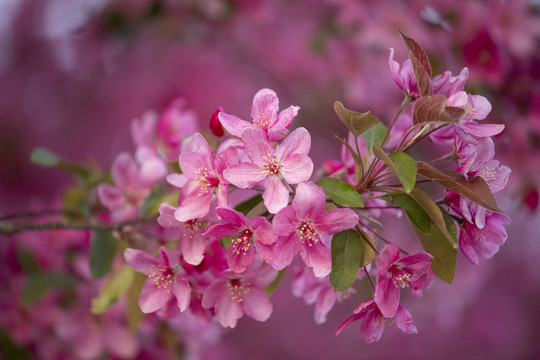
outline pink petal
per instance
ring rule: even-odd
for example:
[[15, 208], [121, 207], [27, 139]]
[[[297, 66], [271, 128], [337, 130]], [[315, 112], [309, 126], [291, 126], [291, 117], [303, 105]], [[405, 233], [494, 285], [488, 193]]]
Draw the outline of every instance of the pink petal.
[[289, 237], [278, 237], [278, 238], [274, 246], [274, 252], [273, 259], [271, 264], [275, 269], [280, 270], [284, 268], [289, 265], [292, 261], [294, 257], [300, 249], [301, 242], [300, 241], [299, 236], [295, 234]]
[[277, 176], [274, 175], [267, 177], [264, 183], [265, 189], [263, 196], [264, 203], [266, 207], [270, 213], [275, 214], [288, 205], [289, 199], [289, 192], [285, 186]]
[[269, 264], [272, 263], [273, 259], [274, 250], [273, 249], [273, 245], [268, 245], [257, 241], [254, 243], [257, 255], [267, 263]]
[[297, 184], [308, 181], [312, 175], [313, 169], [313, 164], [312, 160], [308, 157], [304, 155], [289, 156], [280, 163], [284, 166], [280, 171], [280, 172], [287, 183], [292, 184]]
[[329, 252], [327, 248], [319, 241], [311, 243], [309, 243], [313, 245], [309, 247], [308, 243], [302, 244], [300, 246], [300, 255], [304, 261], [307, 266], [313, 269], [314, 275], [319, 278], [323, 277], [329, 274], [331, 270], [331, 257]]
[[297, 155], [308, 155], [311, 145], [311, 137], [308, 131], [305, 128], [301, 127], [292, 132], [277, 146], [275, 151], [278, 158], [284, 160], [285, 160], [289, 157]]
[[274, 233], [279, 236], [288, 236], [296, 232], [296, 229], [299, 225], [299, 221], [296, 215], [296, 211], [294, 210], [293, 206], [287, 206], [287, 207], [279, 211], [274, 217], [273, 221]]
[[198, 189], [195, 189], [185, 197], [175, 212], [174, 215], [177, 220], [181, 222], [185, 222], [193, 219], [202, 218], [207, 215], [210, 209], [210, 205], [213, 197], [213, 192], [200, 193]]
[[183, 152], [179, 157], [179, 164], [182, 171], [185, 176], [189, 179], [193, 179], [200, 176], [200, 169], [206, 169], [206, 171], [213, 172], [213, 165], [210, 158], [206, 157], [202, 154], [195, 152]]
[[202, 300], [202, 304], [201, 304], [203, 308], [207, 309], [215, 307], [218, 300], [222, 293], [228, 289], [226, 287], [228, 282], [224, 279], [218, 279], [209, 285], [205, 292], [204, 292]]
[[224, 290], [221, 294], [216, 304], [216, 311], [218, 320], [223, 327], [228, 327], [233, 328], [237, 325], [237, 320], [243, 316], [243, 312], [240, 304], [237, 300], [233, 299], [231, 294], [229, 290]]
[[[189, 264], [196, 266], [200, 264], [204, 258], [204, 253], [206, 248], [207, 242], [199, 233], [189, 233], [187, 230], [184, 234], [184, 237], [181, 237], [179, 243], [181, 251], [185, 261]], [[185, 236], [187, 232], [188, 236]]]
[[241, 273], [245, 271], [248, 266], [254, 261], [255, 253], [254, 246], [251, 244], [248, 249], [244, 251], [241, 246], [233, 243], [227, 248], [227, 252], [226, 257], [229, 268], [233, 271], [237, 273]]
[[325, 322], [327, 318], [327, 314], [333, 307], [335, 303], [337, 298], [337, 294], [331, 285], [329, 285], [324, 287], [318, 295], [315, 305], [315, 309], [314, 314], [316, 324], [321, 324]]
[[203, 155], [203, 156], [209, 163], [210, 167], [211, 167], [215, 156], [214, 152], [206, 140], [201, 134], [197, 132], [192, 135], [194, 148], [194, 151], [199, 153]]
[[104, 183], [98, 185], [98, 196], [101, 203], [110, 210], [121, 207], [125, 204], [125, 198], [123, 192], [118, 188], [110, 184]]
[[[499, 124], [477, 124], [471, 121], [461, 125], [460, 127], [462, 131], [468, 134], [479, 137], [491, 137], [496, 135], [500, 133], [505, 129], [505, 125]], [[463, 140], [466, 141], [466, 139]]]
[[139, 171], [134, 159], [129, 153], [123, 152], [117, 156], [112, 166], [111, 170], [111, 174], [115, 184], [118, 188], [122, 189], [126, 189], [134, 186], [138, 183], [139, 179]]
[[248, 221], [246, 217], [241, 213], [237, 211], [227, 208], [216, 208], [216, 212], [219, 218], [223, 221], [231, 225], [233, 225], [239, 228], [242, 227], [248, 227]]
[[384, 328], [384, 327], [374, 323], [377, 319], [377, 314], [378, 310], [376, 309], [371, 311], [367, 312], [361, 324], [360, 329], [360, 334], [364, 341], [369, 344], [376, 342], [381, 338]]
[[296, 213], [296, 217], [300, 220], [314, 220], [319, 214], [323, 213], [326, 201], [323, 189], [311, 182], [307, 182], [305, 183], [300, 183], [297, 187], [295, 196], [292, 202], [292, 205]]
[[154, 132], [157, 120], [157, 115], [153, 112], [147, 112], [142, 115], [140, 119], [134, 119], [131, 123], [131, 135], [134, 143], [137, 147], [142, 146], [152, 146], [153, 142]]
[[297, 114], [300, 109], [300, 107], [296, 106], [289, 106], [289, 107], [283, 110], [279, 113], [278, 120], [274, 123], [272, 127], [275, 129], [285, 129], [289, 128]]
[[374, 294], [374, 300], [381, 312], [384, 316], [389, 318], [394, 316], [399, 304], [400, 294], [400, 288], [395, 285], [392, 277], [388, 277], [386, 272], [378, 273]]
[[139, 300], [139, 305], [143, 313], [151, 313], [163, 308], [172, 296], [169, 290], [162, 288], [158, 288], [155, 284], [152, 279], [148, 278], [145, 282], [143, 286]]
[[140, 250], [136, 249], [127, 248], [124, 252], [124, 258], [128, 265], [136, 271], [144, 274], [148, 276], [152, 274], [153, 268], [162, 264], [159, 258], [145, 251]]
[[160, 211], [160, 215], [158, 218], [158, 224], [165, 228], [175, 228], [181, 226], [182, 223], [177, 220], [174, 215], [177, 208], [176, 208], [165, 202], [160, 205], [159, 213]]
[[259, 183], [265, 179], [267, 175], [267, 171], [263, 170], [259, 166], [249, 163], [241, 163], [237, 165], [224, 170], [223, 175], [226, 180], [232, 184], [238, 187], [243, 189], [250, 188]]
[[249, 219], [249, 227], [252, 228], [254, 241], [260, 243], [268, 245], [273, 244], [276, 240], [276, 236], [274, 232], [273, 226], [264, 217], [256, 216]]
[[191, 295], [191, 287], [186, 279], [185, 279], [179, 274], [175, 274], [172, 290], [177, 302], [179, 310], [182, 312], [186, 310], [189, 304]]
[[230, 167], [237, 165], [239, 162], [239, 158], [238, 149], [230, 147], [224, 150], [217, 155], [214, 161], [214, 169], [218, 175], [222, 176], [224, 170]]
[[400, 253], [399, 248], [394, 245], [387, 244], [380, 253], [376, 260], [377, 269], [379, 274], [386, 273], [390, 267], [399, 260]]
[[338, 328], [336, 332], [336, 336], [338, 335], [345, 330], [354, 322], [361, 320], [365, 315], [366, 314], [353, 314], [353, 315], [346, 319]]
[[459, 246], [461, 250], [464, 255], [472, 264], [477, 265], [479, 264], [479, 260], [475, 250], [474, 249], [471, 245], [471, 242], [474, 241], [470, 235], [464, 232], [461, 232], [459, 240]]
[[245, 314], [254, 319], [258, 321], [265, 321], [269, 318], [271, 314], [273, 309], [272, 304], [263, 290], [255, 286], [250, 286], [248, 293], [244, 296], [243, 307]]
[[404, 307], [400, 305], [397, 310], [394, 319], [397, 327], [405, 333], [410, 334], [412, 334], [417, 333], [417, 329], [415, 325], [412, 323], [412, 319], [411, 315]]
[[346, 209], [343, 208], [339, 209], [332, 209], [325, 211], [317, 216], [314, 220], [314, 225], [322, 236], [334, 234], [342, 231], [348, 229], [352, 228], [356, 226], [358, 222], [358, 215], [351, 209]]
[[252, 106], [251, 111], [251, 116], [255, 124], [258, 122], [260, 118], [264, 118], [268, 119], [270, 125], [274, 124], [276, 115], [279, 109], [279, 101], [277, 95], [273, 90], [269, 89], [260, 89], [254, 97]]
[[223, 127], [227, 132], [233, 136], [241, 137], [244, 130], [248, 128], [252, 128], [253, 126], [252, 124], [233, 115], [227, 114], [221, 111], [218, 116], [221, 123]]
[[245, 130], [242, 136], [242, 138], [244, 145], [244, 151], [254, 164], [259, 165], [265, 165], [266, 163], [265, 157], [270, 157], [276, 152], [272, 144], [268, 139], [266, 133], [262, 130], [258, 128], [251, 128]]
[[186, 183], [188, 180], [186, 176], [184, 174], [172, 173], [167, 176], [166, 179], [168, 183], [178, 188], [182, 188]]
[[474, 114], [473, 114], [472, 118], [476, 120], [481, 120], [485, 119], [492, 109], [490, 102], [484, 97], [479, 95], [469, 95], [469, 103], [471, 103]]

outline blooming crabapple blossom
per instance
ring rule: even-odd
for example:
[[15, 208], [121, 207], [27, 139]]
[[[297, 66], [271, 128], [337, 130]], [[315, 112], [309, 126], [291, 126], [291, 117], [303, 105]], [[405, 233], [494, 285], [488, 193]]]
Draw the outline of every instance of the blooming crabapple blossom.
[[140, 170], [130, 153], [124, 152], [117, 156], [111, 168], [111, 175], [115, 185], [104, 183], [99, 185], [97, 189], [99, 199], [103, 205], [109, 209], [113, 221], [122, 221], [136, 218], [140, 208], [146, 198], [150, 193], [150, 188], [141, 181], [141, 175]]
[[242, 275], [227, 271], [222, 274], [228, 278], [218, 278], [208, 287], [203, 296], [202, 303], [203, 308], [214, 308], [219, 322], [222, 326], [233, 328], [236, 326], [238, 320], [245, 314], [258, 321], [266, 321], [270, 316], [272, 312], [272, 304], [265, 293], [262, 289], [273, 281], [278, 273], [268, 265], [261, 265], [260, 262], [253, 262]]
[[272, 251], [271, 246], [276, 240], [272, 225], [264, 217], [256, 216], [249, 219], [240, 212], [226, 208], [217, 208], [216, 212], [222, 223], [214, 225], [203, 234], [203, 236], [218, 239], [229, 236], [235, 236], [231, 243], [227, 249], [227, 262], [230, 269], [235, 272], [239, 273], [243, 272], [253, 261], [256, 253], [269, 264], [272, 258]]
[[229, 167], [238, 163], [238, 154], [236, 149], [232, 148], [228, 148], [222, 152], [216, 155], [201, 134], [195, 133], [188, 141], [192, 151], [183, 151], [180, 156], [179, 163], [181, 169], [187, 180], [180, 193], [179, 206], [174, 215], [178, 221], [183, 222], [203, 217], [208, 214], [215, 191], [218, 206], [227, 207], [227, 190], [228, 182], [223, 176], [223, 171]]
[[165, 110], [160, 117], [157, 127], [158, 143], [158, 148], [161, 149], [169, 161], [174, 161], [178, 160], [180, 144], [186, 136], [193, 133], [198, 130], [198, 121], [196, 113], [192, 110], [185, 109], [186, 100], [179, 98], [173, 101]]
[[160, 215], [158, 218], [158, 223], [165, 228], [174, 228], [179, 230], [179, 244], [184, 260], [191, 265], [199, 265], [204, 257], [204, 252], [206, 248], [207, 241], [203, 234], [206, 230], [205, 223], [205, 219], [192, 219], [185, 222], [178, 221], [174, 215], [177, 209], [165, 202], [161, 204], [159, 211]]
[[279, 100], [276, 93], [272, 90], [268, 89], [260, 89], [254, 97], [251, 111], [252, 123], [241, 119], [235, 116], [220, 112], [218, 116], [223, 127], [232, 135], [238, 137], [242, 137], [244, 130], [249, 129], [257, 128], [262, 130], [266, 133], [269, 140], [274, 141], [282, 139], [284, 135], [288, 133], [288, 129], [291, 124], [298, 113], [299, 106], [291, 106], [278, 114], [279, 106]]
[[431, 265], [430, 261], [433, 256], [423, 251], [418, 253], [399, 258], [400, 252], [399, 248], [391, 244], [387, 244], [376, 258], [377, 271], [378, 271], [374, 294], [374, 300], [381, 312], [385, 317], [390, 318], [395, 315], [399, 305], [400, 293], [400, 289], [409, 285], [411, 281], [415, 281], [426, 273]]
[[467, 220], [461, 208], [461, 196], [448, 190], [447, 192], [447, 201], [455, 213], [464, 219], [460, 227], [459, 242], [459, 247], [467, 259], [473, 264], [478, 265], [478, 256], [489, 259], [495, 254], [504, 243], [507, 238], [507, 233], [504, 226], [510, 223], [510, 218], [506, 215], [492, 212], [481, 207], [469, 201], [467, 210], [471, 218], [478, 219], [477, 212], [481, 211], [483, 213], [482, 218], [482, 227], [479, 227], [477, 224]]
[[390, 47], [390, 51], [388, 61], [392, 76], [397, 85], [404, 91], [407, 95], [415, 98], [419, 96], [418, 87], [413, 68], [410, 59], [405, 60], [402, 65], [401, 65], [393, 59], [394, 55], [394, 49]]
[[270, 213], [274, 214], [286, 207], [289, 201], [289, 191], [282, 182], [282, 178], [289, 184], [297, 184], [307, 181], [311, 177], [313, 169], [313, 163], [308, 155], [311, 144], [311, 138], [306, 128], [299, 128], [291, 132], [275, 149], [263, 130], [255, 128], [250, 128], [243, 131], [242, 139], [244, 146], [244, 151], [251, 161], [250, 163], [244, 162], [224, 170], [224, 176], [226, 180], [242, 189], [250, 188], [261, 183], [265, 189], [263, 196], [264, 203]]
[[312, 270], [307, 268], [304, 266], [296, 266], [294, 270], [294, 275], [292, 283], [292, 292], [295, 297], [302, 297], [305, 303], [309, 305], [315, 303], [314, 316], [315, 323], [320, 324], [326, 322], [328, 312], [332, 309], [336, 301], [341, 301], [356, 291], [352, 288], [351, 288], [343, 292], [336, 292], [329, 280], [329, 277], [319, 278], [315, 277]]
[[460, 248], [467, 259], [473, 264], [478, 265], [478, 256], [488, 259], [498, 252], [499, 247], [503, 245], [508, 236], [504, 226], [510, 223], [510, 219], [507, 215], [487, 211], [485, 218], [485, 226], [479, 229], [476, 225], [464, 220], [460, 229], [459, 244]]
[[339, 327], [336, 333], [337, 336], [354, 322], [361, 320], [360, 334], [366, 343], [372, 343], [378, 341], [381, 337], [385, 326], [395, 322], [397, 327], [405, 333], [410, 334], [417, 333], [417, 328], [412, 322], [412, 318], [410, 314], [403, 306], [399, 305], [393, 316], [387, 317], [381, 311], [374, 300], [368, 300], [359, 304], [359, 306], [354, 310], [354, 314], [343, 322]]
[[295, 255], [299, 252], [301, 257], [307, 266], [312, 268], [316, 277], [323, 277], [329, 274], [331, 269], [331, 258], [328, 248], [320, 241], [322, 236], [328, 236], [356, 226], [358, 222], [358, 216], [352, 209], [344, 208], [324, 210], [326, 201], [323, 189], [310, 182], [298, 184], [292, 204], [286, 207], [276, 214], [273, 220], [274, 230], [278, 238], [274, 247], [274, 257], [271, 264], [280, 271], [291, 263]]
[[492, 109], [491, 105], [485, 97], [478, 95], [470, 95], [463, 91], [460, 91], [450, 96], [447, 100], [446, 105], [465, 109], [465, 116], [457, 123], [452, 125], [460, 138], [467, 142], [475, 143], [477, 138], [494, 136], [502, 132], [505, 126], [501, 124], [478, 124], [473, 120], [484, 120]]
[[143, 286], [139, 301], [139, 306], [144, 313], [151, 313], [157, 311], [166, 306], [171, 299], [176, 299], [177, 305], [181, 312], [187, 309], [190, 299], [191, 287], [187, 280], [179, 273], [179, 268], [177, 264], [171, 266], [168, 253], [162, 245], [159, 250], [160, 259], [142, 250], [128, 248], [124, 252], [124, 258], [130, 267], [132, 267], [135, 271], [140, 272], [148, 276]]

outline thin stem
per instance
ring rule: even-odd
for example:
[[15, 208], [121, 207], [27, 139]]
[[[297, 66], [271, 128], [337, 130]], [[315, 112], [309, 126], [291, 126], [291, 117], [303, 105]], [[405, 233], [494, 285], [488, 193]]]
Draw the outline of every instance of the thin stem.
[[363, 269], [370, 284], [373, 292], [375, 291], [374, 285], [368, 272], [365, 266], [364, 265]]
[[410, 105], [413, 100], [414, 99], [410, 96], [406, 94], [406, 96], [402, 103], [400, 108], [399, 110], [393, 119], [387, 130], [387, 131], [380, 145], [382, 147], [385, 143], [390, 134], [391, 130], [395, 124], [397, 120], [404, 110]]
[[3, 220], [9, 220], [23, 218], [29, 218], [43, 216], [51, 215], [68, 214], [76, 214], [75, 212], [60, 210], [62, 209], [50, 209], [48, 210], [34, 211], [22, 213], [9, 214], [7, 215], [0, 216], [0, 221]]
[[128, 226], [133, 225], [138, 225], [155, 222], [157, 221], [157, 216], [145, 218], [110, 224], [100, 224], [78, 223], [66, 221], [60, 221], [31, 224], [17, 224], [0, 220], [0, 234], [9, 235], [27, 231], [35, 231], [58, 230], [62, 229], [83, 230], [91, 231], [95, 230], [102, 231], [119, 231]]

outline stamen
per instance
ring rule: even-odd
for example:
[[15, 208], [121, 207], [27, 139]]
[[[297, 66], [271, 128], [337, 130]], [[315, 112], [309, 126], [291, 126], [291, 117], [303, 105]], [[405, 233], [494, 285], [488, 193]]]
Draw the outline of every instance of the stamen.
[[166, 289], [167, 292], [170, 293], [170, 288], [172, 283], [174, 279], [173, 277], [174, 273], [172, 269], [168, 267], [161, 266], [157, 267], [152, 265], [152, 272], [149, 276], [157, 287], [157, 288], [161, 288]]
[[244, 297], [250, 290], [250, 284], [251, 283], [247, 282], [243, 284], [237, 279], [232, 279], [227, 285], [228, 290], [229, 288], [230, 294], [232, 299], [237, 301], [239, 303], [243, 302], [244, 298]]
[[199, 189], [199, 196], [206, 194], [213, 190], [213, 188], [220, 184], [219, 178], [208, 169], [204, 167], [200, 167], [196, 172], [197, 176], [193, 179], [197, 182], [197, 186]]
[[266, 131], [267, 133], [269, 124], [270, 117], [266, 114], [264, 112], [260, 114], [259, 114], [258, 118], [253, 121], [255, 127], [259, 128]]
[[496, 178], [495, 174], [496, 172], [495, 168], [491, 167], [491, 168], [484, 165], [478, 172], [477, 174], [483, 178], [485, 180], [489, 187], [492, 187], [492, 185]]
[[233, 251], [234, 253], [239, 254], [242, 252], [244, 253], [241, 255], [246, 255], [248, 250], [250, 249], [252, 245], [250, 240], [252, 235], [252, 232], [248, 229], [244, 231], [237, 237], [232, 241]]
[[260, 168], [266, 171], [267, 171], [268, 175], [271, 175], [279, 173], [279, 172], [283, 166], [281, 165], [279, 160], [275, 154], [268, 154], [265, 156], [263, 156], [263, 160], [265, 161], [265, 165], [260, 165]]
[[319, 237], [318, 232], [311, 224], [311, 221], [306, 222], [302, 221], [300, 225], [300, 226], [296, 229], [299, 230], [299, 235], [302, 242], [302, 243], [306, 243], [306, 241], [309, 247], [313, 246], [313, 244], [319, 241]]

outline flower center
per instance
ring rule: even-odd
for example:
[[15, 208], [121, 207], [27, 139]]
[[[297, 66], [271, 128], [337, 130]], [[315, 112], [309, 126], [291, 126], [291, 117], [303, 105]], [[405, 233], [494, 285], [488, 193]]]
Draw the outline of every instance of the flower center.
[[259, 114], [258, 118], [253, 121], [254, 126], [263, 130], [267, 132], [268, 130], [269, 123], [270, 117], [269, 115], [263, 112], [264, 113]]
[[263, 156], [263, 160], [265, 161], [265, 165], [260, 165], [260, 168], [264, 170], [269, 174], [267, 175], [273, 175], [279, 173], [280, 169], [283, 167], [280, 163], [279, 160], [275, 154], [268, 154], [265, 156]]
[[307, 221], [302, 221], [300, 225], [297, 229], [299, 231], [299, 235], [302, 242], [302, 243], [306, 243], [307, 241], [308, 246], [312, 247], [314, 243], [318, 242], [319, 238], [318, 231], [311, 225], [311, 221], [305, 222]]
[[474, 109], [475, 110], [471, 104], [469, 103], [467, 103], [464, 108], [467, 114], [467, 117], [474, 118], [472, 117], [476, 114], [475, 113]]
[[243, 253], [242, 254], [242, 255], [246, 255], [248, 250], [250, 249], [252, 245], [250, 239], [252, 235], [252, 232], [248, 229], [247, 229], [241, 233], [236, 238], [232, 240], [233, 252], [237, 254]]
[[227, 286], [230, 292], [231, 296], [232, 299], [235, 300], [240, 303], [244, 300], [244, 296], [250, 291], [250, 284], [251, 283], [247, 282], [243, 284], [237, 279], [232, 279]]
[[374, 320], [373, 327], [379, 326], [382, 328], [387, 325], [389, 325], [393, 323], [394, 322], [394, 318], [389, 318], [385, 317], [380, 313], [378, 314], [377, 314]]
[[388, 273], [387, 271], [387, 276], [393, 278], [393, 282], [396, 287], [399, 287], [404, 288], [409, 286], [411, 275], [404, 271], [399, 269], [394, 266], [393, 268], [389, 269]]
[[206, 194], [213, 190], [214, 187], [218, 186], [220, 182], [218, 178], [208, 169], [204, 167], [200, 167], [196, 172], [197, 176], [193, 179], [197, 182], [197, 186], [199, 189], [199, 196]]
[[173, 281], [174, 272], [171, 268], [162, 266], [157, 267], [152, 265], [152, 272], [149, 276], [157, 287], [158, 288], [162, 288], [169, 292], [170, 292], [170, 287]]
[[480, 170], [476, 173], [485, 180], [489, 187], [492, 187], [493, 183], [494, 182], [496, 178], [495, 173], [495, 169], [491, 167], [491, 168], [485, 165], [480, 168]]

